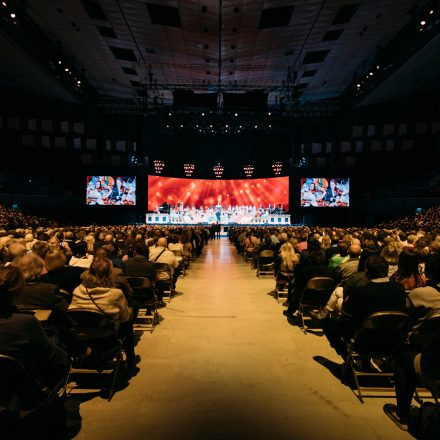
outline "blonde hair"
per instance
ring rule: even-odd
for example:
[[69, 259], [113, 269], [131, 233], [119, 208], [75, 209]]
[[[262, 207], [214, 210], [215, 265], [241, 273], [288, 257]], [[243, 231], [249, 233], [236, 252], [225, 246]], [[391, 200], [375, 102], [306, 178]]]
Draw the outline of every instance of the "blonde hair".
[[111, 260], [107, 258], [97, 258], [95, 257], [92, 262], [89, 269], [82, 274], [81, 277], [82, 284], [87, 288], [104, 287], [116, 287], [112, 278], [112, 272], [113, 266]]
[[28, 253], [11, 264], [15, 265], [22, 270], [24, 277], [26, 281], [30, 281], [37, 280], [41, 275], [43, 271], [44, 267], [44, 260], [37, 255], [33, 253]]
[[59, 269], [65, 266], [67, 261], [65, 255], [60, 251], [50, 251], [46, 254], [45, 259], [45, 265], [48, 272], [58, 269]]
[[397, 242], [390, 242], [382, 249], [381, 256], [391, 265], [397, 265], [401, 249]]
[[282, 262], [283, 265], [286, 266], [289, 270], [293, 270], [294, 266], [298, 263], [299, 259], [298, 255], [295, 252], [293, 247], [291, 243], [287, 242], [280, 247], [280, 255]]

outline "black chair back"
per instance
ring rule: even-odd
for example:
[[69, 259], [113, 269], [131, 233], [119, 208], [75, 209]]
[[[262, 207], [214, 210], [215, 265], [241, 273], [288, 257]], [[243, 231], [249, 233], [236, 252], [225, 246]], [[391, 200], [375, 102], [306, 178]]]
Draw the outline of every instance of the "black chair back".
[[154, 287], [152, 282], [149, 278], [143, 277], [127, 277], [127, 281], [128, 281], [133, 290], [133, 295], [135, 300], [143, 304], [145, 301], [154, 300], [155, 298], [155, 292]]
[[168, 264], [164, 263], [159, 263], [155, 262], [154, 264], [156, 268], [156, 271], [158, 280], [162, 281], [170, 281], [171, 279], [171, 268]]
[[114, 326], [109, 317], [104, 315], [100, 312], [95, 310], [73, 309], [68, 311], [67, 316], [69, 328], [78, 340], [91, 341], [102, 340], [108, 338], [115, 337], [115, 331]]
[[304, 305], [316, 307], [323, 307], [327, 302], [336, 285], [334, 280], [329, 277], [312, 277], [307, 283], [304, 289], [302, 296], [302, 304]]
[[274, 252], [271, 250], [263, 250], [259, 253], [259, 257], [262, 258], [273, 258], [274, 256]]
[[43, 401], [45, 397], [43, 390], [37, 378], [33, 377], [19, 360], [11, 356], [4, 354], [0, 354], [0, 403], [17, 414], [22, 409], [30, 409], [35, 407]]
[[408, 327], [408, 315], [400, 311], [378, 311], [365, 318], [363, 324], [357, 331], [354, 340], [353, 350], [360, 354], [373, 354], [378, 357], [383, 356], [388, 356], [398, 351], [406, 339]]

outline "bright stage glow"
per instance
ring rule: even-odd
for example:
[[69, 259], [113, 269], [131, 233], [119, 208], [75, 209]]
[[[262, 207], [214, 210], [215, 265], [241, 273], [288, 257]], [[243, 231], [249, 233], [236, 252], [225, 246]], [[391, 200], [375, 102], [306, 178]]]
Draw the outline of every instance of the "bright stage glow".
[[301, 178], [301, 207], [349, 207], [349, 178], [321, 178]]
[[136, 177], [132, 176], [87, 176], [86, 201], [86, 205], [136, 205]]
[[220, 205], [225, 208], [237, 206], [245, 206], [265, 207], [283, 204], [285, 211], [288, 211], [289, 197], [289, 177], [279, 177], [259, 179], [218, 180], [202, 179], [191, 179], [167, 177], [148, 175], [148, 210], [153, 211], [164, 203], [174, 206], [180, 205], [199, 208]]

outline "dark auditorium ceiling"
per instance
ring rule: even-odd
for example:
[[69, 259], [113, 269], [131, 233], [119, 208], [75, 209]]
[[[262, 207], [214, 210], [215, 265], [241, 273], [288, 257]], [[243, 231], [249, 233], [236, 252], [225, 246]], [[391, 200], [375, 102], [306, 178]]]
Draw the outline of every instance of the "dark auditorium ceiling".
[[[264, 90], [269, 94], [269, 103], [273, 104], [277, 93], [286, 81], [289, 67], [294, 70], [297, 84], [304, 98], [311, 101], [338, 97], [353, 80], [355, 74], [363, 72], [382, 47], [386, 46], [428, 0], [222, 0], [221, 63], [222, 91]], [[139, 96], [139, 89], [149, 81], [149, 71], [153, 82], [161, 92], [166, 103], [172, 103], [172, 89], [189, 89], [197, 92], [216, 91], [219, 69], [219, 0], [63, 0], [26, 0], [23, 4], [28, 15], [60, 49], [63, 56], [79, 69], [100, 95], [127, 98]], [[4, 75], [0, 69], [0, 81], [4, 84]], [[24, 88], [32, 87], [28, 80]]]

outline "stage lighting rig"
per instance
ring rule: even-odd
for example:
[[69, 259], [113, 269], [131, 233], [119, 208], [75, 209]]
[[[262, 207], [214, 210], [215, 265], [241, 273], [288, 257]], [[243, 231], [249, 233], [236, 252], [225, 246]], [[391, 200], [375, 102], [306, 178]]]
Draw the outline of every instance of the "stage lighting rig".
[[243, 168], [244, 173], [247, 178], [251, 178], [253, 176], [254, 172], [254, 166], [251, 164], [246, 164], [248, 165], [244, 165]]
[[183, 168], [184, 168], [184, 172], [186, 177], [192, 177], [193, 174], [195, 169], [195, 165], [192, 163], [184, 163]]
[[275, 175], [280, 175], [282, 174], [283, 164], [281, 161], [277, 161], [272, 164], [272, 169]]
[[213, 167], [213, 171], [216, 178], [221, 178], [223, 175], [224, 168], [219, 162]]
[[162, 174], [163, 170], [165, 166], [165, 165], [164, 161], [158, 159], [154, 159], [156, 160], [153, 160], [153, 164], [155, 172], [155, 173], [159, 175]]

